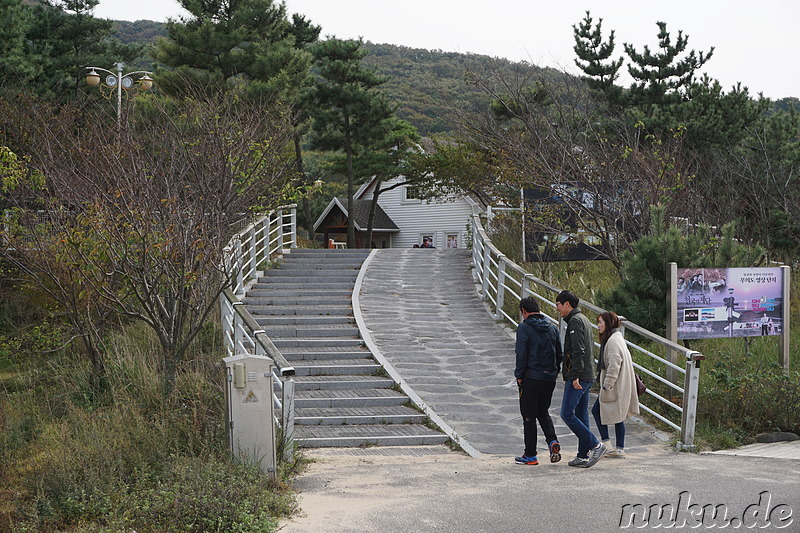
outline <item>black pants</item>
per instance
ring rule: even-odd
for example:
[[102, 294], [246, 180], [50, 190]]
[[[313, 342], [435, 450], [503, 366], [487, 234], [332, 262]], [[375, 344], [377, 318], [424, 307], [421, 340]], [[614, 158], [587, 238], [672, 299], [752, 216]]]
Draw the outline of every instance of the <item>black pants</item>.
[[536, 421], [538, 420], [548, 444], [557, 439], [553, 422], [549, 414], [549, 410], [556, 381], [524, 378], [520, 390], [520, 410], [523, 420], [525, 450], [524, 454], [529, 457], [537, 455], [537, 432]]

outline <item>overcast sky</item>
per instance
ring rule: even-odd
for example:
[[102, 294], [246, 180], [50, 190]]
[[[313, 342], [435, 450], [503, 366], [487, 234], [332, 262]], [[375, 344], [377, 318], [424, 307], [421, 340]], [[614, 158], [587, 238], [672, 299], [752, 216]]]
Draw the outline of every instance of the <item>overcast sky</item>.
[[[580, 21], [588, 8], [595, 20], [603, 18], [604, 34], [616, 30], [617, 55], [623, 55], [622, 43], [632, 43], [640, 52], [644, 44], [656, 47], [657, 21], [665, 21], [674, 38], [681, 29], [689, 38], [689, 48], [704, 52], [715, 46], [714, 56], [702, 70], [720, 81], [727, 91], [738, 81], [749, 88], [752, 95], [762, 92], [768, 97], [800, 96], [800, 38], [796, 29], [800, 16], [800, 0], [727, 0], [670, 0], [651, 3], [625, 0], [566, 0], [547, 2], [524, 0], [406, 0], [391, 2], [376, 0], [285, 0], [289, 13], [300, 13], [323, 28], [323, 35], [344, 38], [362, 38], [375, 43], [386, 43], [451, 52], [472, 53], [529, 61], [537, 65], [556, 67], [575, 73], [572, 26]], [[99, 17], [133, 21], [141, 19], [160, 21], [179, 16], [183, 12], [176, 0], [101, 0], [94, 14]]]

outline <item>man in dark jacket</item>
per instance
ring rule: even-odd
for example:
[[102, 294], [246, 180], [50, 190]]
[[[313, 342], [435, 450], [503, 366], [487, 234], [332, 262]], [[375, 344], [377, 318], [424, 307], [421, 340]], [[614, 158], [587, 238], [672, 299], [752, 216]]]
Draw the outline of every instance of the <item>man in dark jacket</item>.
[[568, 462], [570, 466], [587, 468], [593, 466], [605, 452], [605, 447], [594, 435], [589, 428], [589, 416], [588, 411], [589, 393], [594, 380], [593, 335], [590, 323], [586, 316], [581, 312], [578, 297], [568, 291], [563, 291], [556, 297], [556, 308], [567, 326], [564, 342], [564, 358], [563, 377], [565, 385], [560, 414], [562, 419], [579, 440], [578, 453], [575, 459]]
[[561, 460], [560, 447], [549, 411], [553, 393], [562, 360], [562, 351], [557, 327], [548, 322], [545, 316], [541, 314], [538, 303], [531, 296], [520, 300], [520, 310], [523, 320], [517, 327], [515, 352], [516, 356], [516, 364], [514, 374], [519, 388], [520, 400], [520, 409], [523, 420], [525, 450], [523, 456], [514, 458], [517, 464], [538, 465], [537, 450], [537, 434], [536, 421], [538, 421], [547, 441], [551, 462], [557, 462]]

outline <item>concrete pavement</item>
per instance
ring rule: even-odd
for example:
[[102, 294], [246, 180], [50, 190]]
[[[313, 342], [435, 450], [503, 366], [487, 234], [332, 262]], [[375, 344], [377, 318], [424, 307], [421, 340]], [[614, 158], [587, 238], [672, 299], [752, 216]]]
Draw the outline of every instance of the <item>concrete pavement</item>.
[[420, 455], [385, 455], [387, 448], [356, 451], [344, 456], [345, 450], [315, 450], [308, 452], [315, 461], [293, 485], [299, 492], [300, 513], [280, 525], [281, 533], [352, 533], [487, 532], [608, 533], [623, 530], [716, 530], [728, 523], [726, 530], [800, 531], [800, 461], [682, 453], [662, 445], [637, 446], [625, 460], [604, 458], [590, 469], [568, 467], [565, 462], [527, 466], [515, 465], [505, 457], [491, 456], [476, 459], [448, 452]]

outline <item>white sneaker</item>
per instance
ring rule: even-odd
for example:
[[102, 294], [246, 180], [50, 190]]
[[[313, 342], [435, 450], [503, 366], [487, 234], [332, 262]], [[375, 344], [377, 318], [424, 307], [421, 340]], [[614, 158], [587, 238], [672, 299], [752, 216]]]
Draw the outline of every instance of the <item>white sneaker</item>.
[[624, 459], [626, 456], [624, 449], [615, 448], [615, 449], [610, 450], [605, 453], [605, 457], [621, 459]]
[[602, 442], [589, 451], [589, 459], [585, 466], [588, 468], [596, 464], [605, 453], [606, 449], [605, 445]]

